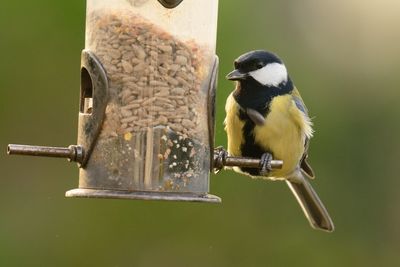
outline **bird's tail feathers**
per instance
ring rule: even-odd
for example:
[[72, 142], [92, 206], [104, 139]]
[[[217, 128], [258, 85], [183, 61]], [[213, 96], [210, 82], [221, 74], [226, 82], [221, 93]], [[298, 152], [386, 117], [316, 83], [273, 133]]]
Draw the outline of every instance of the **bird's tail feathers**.
[[301, 207], [304, 213], [310, 224], [313, 228], [325, 231], [330, 232], [334, 231], [334, 225], [330, 216], [322, 202], [319, 198], [317, 194], [314, 190], [309, 182], [305, 179], [303, 175], [299, 171], [294, 177], [290, 178], [286, 181], [288, 185]]

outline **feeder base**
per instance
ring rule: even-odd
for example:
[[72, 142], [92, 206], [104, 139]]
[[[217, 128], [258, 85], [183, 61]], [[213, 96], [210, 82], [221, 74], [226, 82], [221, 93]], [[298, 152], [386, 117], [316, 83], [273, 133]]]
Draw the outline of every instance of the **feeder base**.
[[198, 195], [190, 193], [169, 193], [147, 192], [128, 191], [116, 190], [109, 190], [87, 189], [73, 189], [66, 192], [65, 196], [71, 198], [101, 198], [122, 199], [145, 200], [153, 200], [174, 201], [197, 202], [220, 203], [222, 198], [212, 195], [208, 194], [202, 195]]

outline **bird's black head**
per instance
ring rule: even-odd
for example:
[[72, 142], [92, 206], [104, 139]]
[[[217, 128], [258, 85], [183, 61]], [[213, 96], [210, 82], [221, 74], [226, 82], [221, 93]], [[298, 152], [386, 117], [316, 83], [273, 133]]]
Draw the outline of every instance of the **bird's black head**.
[[257, 50], [246, 53], [242, 55], [234, 61], [235, 70], [229, 73], [226, 78], [229, 80], [238, 81], [240, 82], [252, 79], [259, 83], [261, 85], [271, 87], [276, 87], [283, 83], [284, 85], [288, 80], [288, 76], [287, 71], [285, 66], [279, 57], [272, 53], [267, 51], [261, 50]]
[[233, 96], [238, 104], [243, 108], [250, 108], [255, 110], [262, 114], [267, 112], [269, 103], [274, 97], [290, 93], [293, 89], [293, 84], [288, 76], [286, 68], [282, 61], [275, 54], [261, 50], [248, 52], [236, 59], [234, 63], [235, 69], [227, 75], [227, 79], [237, 81], [238, 85], [233, 93]]

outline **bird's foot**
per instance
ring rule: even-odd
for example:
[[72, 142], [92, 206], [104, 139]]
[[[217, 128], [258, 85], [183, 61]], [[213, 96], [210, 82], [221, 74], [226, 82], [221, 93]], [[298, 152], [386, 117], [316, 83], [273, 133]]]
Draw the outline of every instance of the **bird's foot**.
[[225, 161], [228, 155], [228, 152], [221, 146], [219, 146], [214, 149], [214, 167], [213, 165], [214, 173], [216, 174], [222, 169], [223, 169]]
[[267, 152], [262, 155], [260, 161], [260, 175], [264, 176], [269, 174], [269, 173], [272, 169], [271, 163], [272, 159], [272, 154], [271, 154]]

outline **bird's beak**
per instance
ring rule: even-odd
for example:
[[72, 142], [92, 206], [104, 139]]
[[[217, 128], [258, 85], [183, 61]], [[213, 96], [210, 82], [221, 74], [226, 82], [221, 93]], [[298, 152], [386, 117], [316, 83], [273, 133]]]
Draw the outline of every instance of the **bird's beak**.
[[226, 79], [233, 81], [241, 80], [245, 79], [248, 75], [247, 73], [243, 73], [236, 69], [235, 69], [226, 76]]

